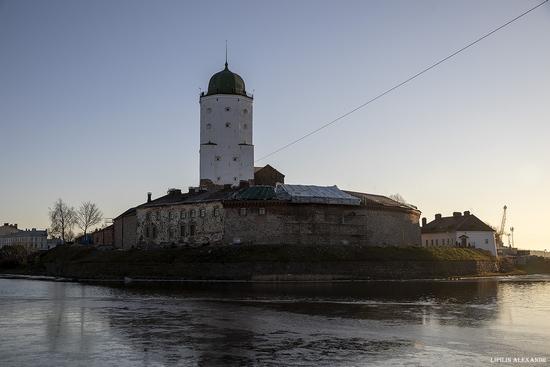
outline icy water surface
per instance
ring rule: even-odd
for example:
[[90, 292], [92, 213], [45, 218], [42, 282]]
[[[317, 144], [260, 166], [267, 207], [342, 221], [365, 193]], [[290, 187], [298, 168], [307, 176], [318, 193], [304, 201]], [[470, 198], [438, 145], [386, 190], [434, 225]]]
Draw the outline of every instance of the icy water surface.
[[494, 362], [496, 358], [547, 358], [547, 363], [513, 363], [509, 365], [550, 365], [550, 276], [529, 276], [510, 278], [452, 281], [297, 283], [189, 283], [166, 286], [110, 286], [0, 278], [0, 366], [246, 366], [250, 365], [349, 366], [381, 365], [386, 366], [453, 366], [508, 365]]

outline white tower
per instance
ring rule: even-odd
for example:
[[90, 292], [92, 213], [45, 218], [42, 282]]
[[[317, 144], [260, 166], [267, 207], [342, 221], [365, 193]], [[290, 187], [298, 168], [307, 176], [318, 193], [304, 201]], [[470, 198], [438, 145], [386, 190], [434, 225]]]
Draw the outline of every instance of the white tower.
[[207, 94], [201, 93], [200, 102], [200, 186], [212, 184], [217, 185], [230, 184], [234, 186], [239, 185], [240, 181], [249, 181], [254, 179], [253, 119], [253, 97], [247, 94], [243, 79], [238, 75], [230, 71], [226, 61], [225, 69], [213, 75], [210, 80]]

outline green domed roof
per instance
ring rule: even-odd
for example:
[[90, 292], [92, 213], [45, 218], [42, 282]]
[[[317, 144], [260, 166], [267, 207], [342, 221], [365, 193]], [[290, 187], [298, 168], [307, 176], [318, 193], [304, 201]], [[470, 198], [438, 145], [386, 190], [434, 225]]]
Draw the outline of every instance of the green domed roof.
[[232, 94], [245, 95], [246, 97], [246, 92], [244, 80], [237, 74], [230, 71], [226, 62], [224, 70], [217, 73], [212, 76], [209, 82], [207, 95], [222, 94]]

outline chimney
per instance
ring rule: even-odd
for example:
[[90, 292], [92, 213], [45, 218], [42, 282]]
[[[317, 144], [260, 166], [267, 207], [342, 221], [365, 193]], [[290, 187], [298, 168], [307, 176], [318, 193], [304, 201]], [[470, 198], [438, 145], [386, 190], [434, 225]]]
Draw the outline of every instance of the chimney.
[[9, 223], [4, 223], [4, 226], [9, 226]]
[[435, 214], [435, 219], [438, 220], [442, 218], [442, 215], [440, 214]]
[[170, 188], [169, 190], [168, 188], [167, 194], [172, 195], [181, 194], [181, 190], [180, 189]]
[[14, 225], [13, 223], [13, 228], [18, 229], [18, 225], [16, 222]]
[[462, 213], [461, 215], [461, 212], [453, 212], [453, 217], [461, 217]]
[[427, 223], [427, 220], [424, 216], [422, 219], [422, 227], [425, 227]]
[[152, 194], [153, 193], [149, 192], [147, 194], [147, 201], [148, 203], [151, 202], [151, 198]]
[[470, 211], [464, 211], [464, 216], [469, 216], [470, 215]]

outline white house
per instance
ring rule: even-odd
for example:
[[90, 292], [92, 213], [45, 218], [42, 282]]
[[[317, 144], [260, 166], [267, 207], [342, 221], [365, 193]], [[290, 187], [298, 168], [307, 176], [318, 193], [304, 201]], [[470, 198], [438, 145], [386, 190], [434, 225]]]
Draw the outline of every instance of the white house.
[[463, 215], [461, 212], [454, 212], [452, 216], [443, 218], [441, 214], [436, 214], [433, 221], [427, 223], [426, 218], [422, 218], [422, 226], [421, 231], [422, 245], [427, 247], [438, 246], [473, 247], [489, 251], [496, 256], [497, 252], [496, 247], [495, 234], [495, 230], [468, 211], [465, 211]]

